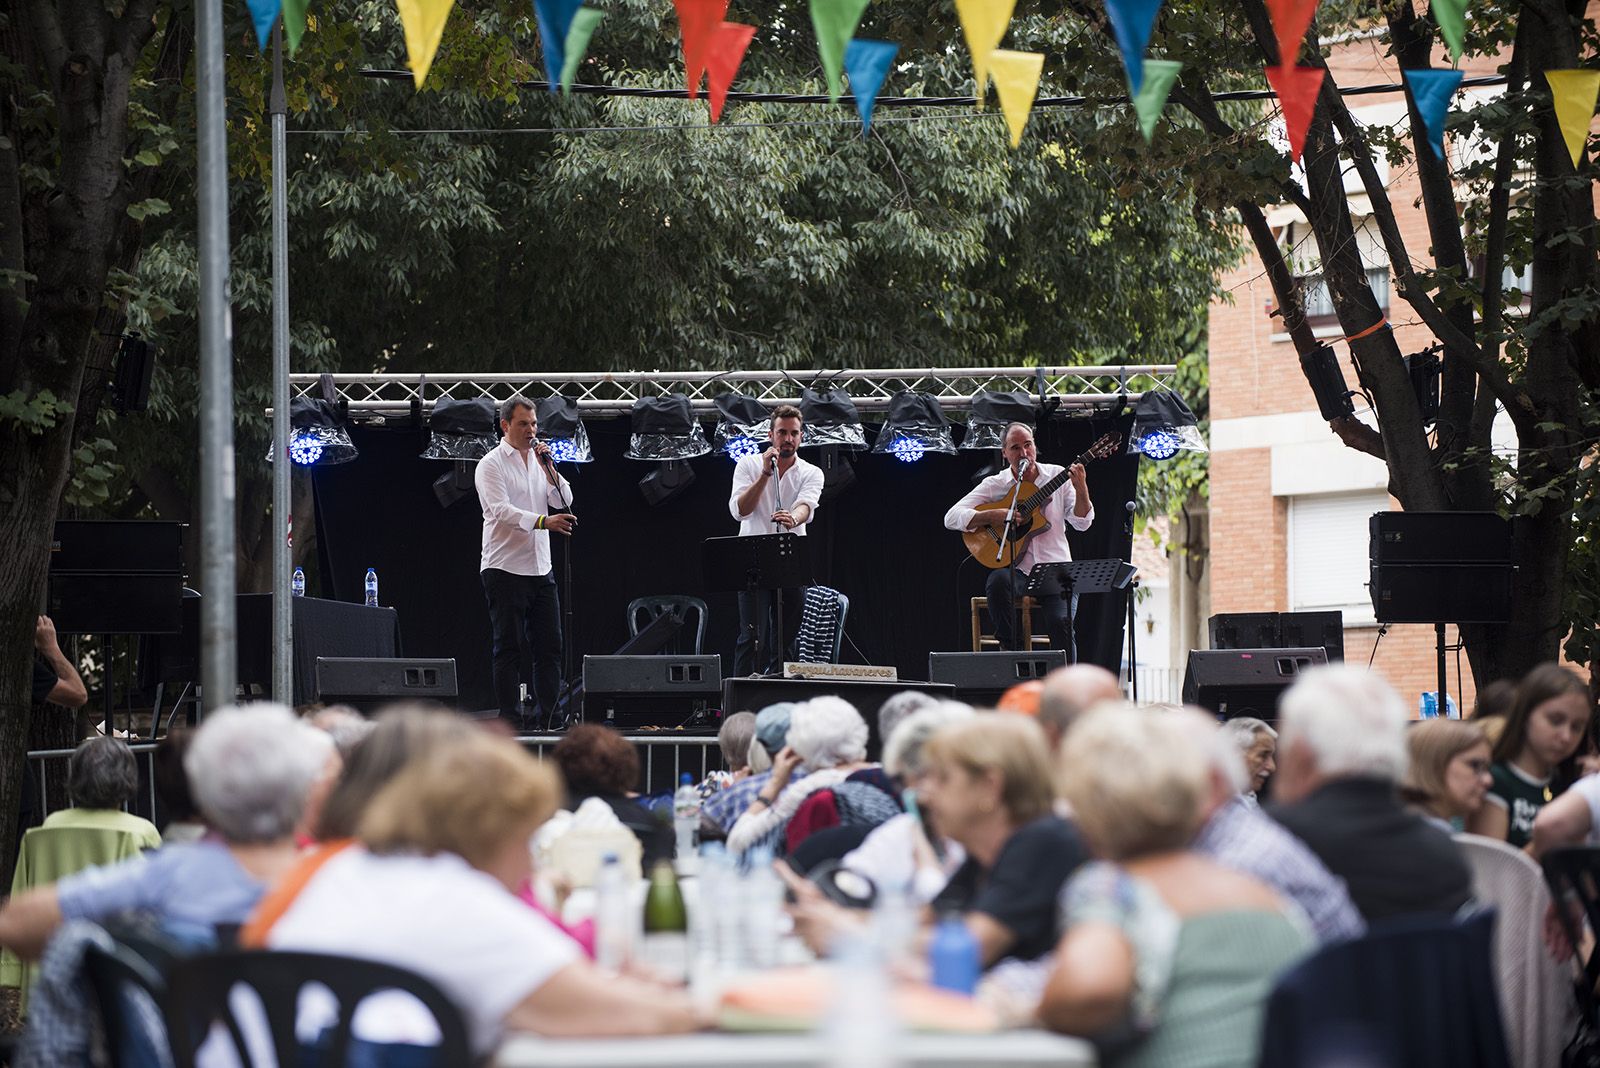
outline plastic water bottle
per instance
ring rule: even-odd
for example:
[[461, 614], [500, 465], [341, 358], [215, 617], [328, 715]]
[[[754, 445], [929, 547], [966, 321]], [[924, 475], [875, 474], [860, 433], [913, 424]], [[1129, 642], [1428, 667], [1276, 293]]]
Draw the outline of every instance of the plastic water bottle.
[[893, 1068], [901, 1062], [896, 1052], [901, 1043], [901, 1027], [893, 1002], [891, 985], [882, 952], [872, 939], [848, 938], [839, 940], [832, 968], [834, 975], [834, 994], [829, 1011], [823, 1022], [825, 1054], [822, 1063], [826, 1068]]
[[603, 971], [619, 974], [631, 958], [636, 915], [632, 906], [631, 891], [617, 855], [609, 852], [604, 855], [596, 880], [595, 895], [596, 963]]
[[694, 984], [713, 1002], [725, 982], [740, 970], [738, 912], [739, 877], [732, 858], [721, 841], [714, 841], [703, 844], [699, 859], [697, 905], [692, 923]]
[[378, 582], [376, 570], [369, 567], [366, 572], [365, 579], [365, 605], [369, 607], [379, 607], [378, 592]]
[[[1426, 691], [1421, 693], [1419, 701], [1419, 718], [1425, 719], [1438, 717], [1442, 714], [1439, 708], [1437, 691]], [[1460, 715], [1453, 696], [1446, 695], [1446, 708], [1443, 714], [1446, 718], [1459, 719]]]
[[697, 859], [696, 848], [701, 812], [701, 799], [689, 772], [680, 775], [680, 784], [675, 793], [673, 808], [677, 865], [679, 873], [687, 873], [693, 870]]
[[933, 986], [969, 996], [975, 992], [981, 971], [981, 958], [977, 941], [964, 921], [957, 915], [948, 915], [938, 923], [929, 946], [928, 952], [931, 975], [930, 981]]
[[304, 597], [306, 590], [306, 581], [303, 569], [297, 567], [294, 570], [291, 582], [291, 592], [293, 597]]
[[779, 931], [785, 892], [783, 882], [773, 869], [774, 856], [771, 848], [761, 847], [748, 851], [749, 870], [744, 879], [739, 897], [742, 906], [743, 964], [755, 970], [763, 970], [777, 966]]

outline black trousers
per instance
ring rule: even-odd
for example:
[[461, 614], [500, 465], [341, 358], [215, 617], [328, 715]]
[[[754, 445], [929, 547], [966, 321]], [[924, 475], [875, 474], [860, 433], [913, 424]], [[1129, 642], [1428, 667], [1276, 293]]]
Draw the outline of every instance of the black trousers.
[[[771, 591], [741, 592], [738, 596], [740, 626], [735, 646], [734, 677], [747, 676], [758, 670], [764, 674], [780, 671], [783, 658], [793, 659], [795, 643], [798, 634], [803, 600], [801, 588], [783, 589], [783, 619], [781, 629], [775, 629], [777, 610], [775, 593]], [[763, 664], [756, 666], [754, 645], [758, 627]]]
[[493, 682], [500, 715], [510, 718], [517, 716], [522, 664], [531, 653], [532, 677], [529, 689], [544, 717], [553, 716], [561, 685], [562, 638], [558, 589], [552, 574], [525, 576], [490, 568], [480, 573], [488, 605], [493, 635]]
[[[986, 584], [987, 605], [999, 644], [1006, 650], [1022, 649], [1022, 638], [1018, 631], [1018, 602], [1026, 592], [1028, 576], [1017, 568], [1000, 568], [990, 572]], [[1046, 631], [1053, 648], [1066, 650], [1068, 664], [1076, 663], [1075, 635], [1070, 632], [1067, 600], [1056, 593], [1035, 598], [1038, 612], [1043, 613]], [[1078, 595], [1072, 596], [1072, 617], [1076, 617]]]

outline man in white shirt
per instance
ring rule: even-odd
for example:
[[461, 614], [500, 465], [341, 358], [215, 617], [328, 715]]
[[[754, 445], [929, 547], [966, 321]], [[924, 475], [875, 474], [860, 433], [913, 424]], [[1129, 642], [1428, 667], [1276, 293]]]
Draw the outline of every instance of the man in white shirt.
[[[804, 429], [800, 409], [785, 403], [774, 410], [769, 433], [769, 446], [758, 455], [745, 456], [735, 465], [729, 511], [740, 523], [740, 536], [791, 532], [804, 536], [817, 507], [825, 480], [822, 470], [797, 455]], [[756, 670], [769, 673], [777, 668], [786, 653], [787, 641], [797, 631], [801, 599], [799, 589], [784, 590], [784, 620], [777, 621], [773, 591], [741, 592], [739, 596], [740, 628], [735, 647], [734, 676], [745, 676]], [[755, 665], [754, 646], [758, 627], [763, 664]]]
[[[1032, 538], [1013, 568], [995, 568], [985, 584], [988, 608], [1001, 648], [1021, 649], [1016, 607], [1026, 589], [1029, 571], [1037, 564], [1072, 561], [1064, 530], [1067, 525], [1080, 532], [1089, 528], [1095, 518], [1083, 465], [1073, 464], [1068, 484], [1056, 491], [1040, 510], [1048, 527]], [[983, 525], [1003, 525], [1007, 509], [978, 510], [979, 505], [1008, 499], [1018, 479], [1039, 486], [1066, 470], [1059, 465], [1039, 463], [1032, 429], [1025, 423], [1010, 423], [1003, 439], [1003, 454], [1009, 469], [986, 478], [947, 512], [944, 522], [947, 530], [972, 531]], [[1052, 646], [1066, 651], [1068, 663], [1075, 662], [1075, 638], [1070, 632], [1067, 601], [1057, 594], [1038, 598]], [[1072, 597], [1075, 617], [1077, 595]]]
[[478, 463], [474, 479], [483, 514], [480, 574], [488, 604], [493, 634], [493, 679], [500, 715], [516, 727], [525, 726], [517, 704], [524, 654], [531, 649], [533, 672], [530, 689], [547, 724], [554, 714], [561, 683], [562, 638], [558, 591], [551, 569], [549, 530], [570, 536], [575, 526], [570, 483], [558, 474], [547, 446], [536, 439], [537, 423], [532, 403], [518, 394], [501, 405], [502, 442]]

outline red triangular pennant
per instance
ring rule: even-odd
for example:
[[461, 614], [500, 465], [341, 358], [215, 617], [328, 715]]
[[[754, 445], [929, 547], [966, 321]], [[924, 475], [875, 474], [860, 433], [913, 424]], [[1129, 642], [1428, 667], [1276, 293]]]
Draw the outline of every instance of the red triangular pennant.
[[1298, 163], [1302, 154], [1308, 129], [1314, 113], [1318, 94], [1326, 72], [1324, 68], [1280, 66], [1266, 68], [1266, 78], [1279, 99], [1293, 160]]
[[713, 34], [726, 15], [729, 0], [673, 0], [679, 18], [683, 52], [685, 60], [687, 88], [689, 99], [697, 99], [701, 81], [707, 70], [707, 50]]
[[1317, 0], [1266, 0], [1278, 45], [1280, 66], [1287, 67], [1296, 64], [1303, 39], [1317, 6]]
[[717, 123], [729, 89], [756, 30], [756, 26], [724, 22], [719, 24], [709, 42], [707, 52], [707, 76], [711, 123]]

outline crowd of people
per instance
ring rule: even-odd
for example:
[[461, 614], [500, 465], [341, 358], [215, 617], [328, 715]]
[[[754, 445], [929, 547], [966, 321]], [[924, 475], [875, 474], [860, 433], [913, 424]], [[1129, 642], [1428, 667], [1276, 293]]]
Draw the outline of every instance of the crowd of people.
[[[1411, 722], [1399, 696], [1376, 674], [1343, 664], [1309, 670], [1281, 697], [1276, 722], [1217, 719], [1194, 709], [1127, 705], [1110, 673], [1083, 664], [1055, 672], [1026, 697], [988, 711], [907, 691], [877, 712], [882, 761], [869, 752], [869, 725], [854, 706], [835, 696], [729, 715], [719, 736], [724, 768], [701, 783], [700, 834], [749, 862], [773, 856], [790, 889], [792, 930], [820, 956], [870, 932], [871, 913], [820, 891], [808, 875], [843, 870], [921, 914], [924, 940], [938, 918], [958, 917], [973, 940], [985, 976], [977, 992], [1002, 1018], [1093, 1039], [1105, 1065], [1253, 1064], [1267, 999], [1279, 977], [1318, 950], [1406, 917], [1454, 918], [1479, 904], [1460, 832], [1489, 836], [1532, 855], [1600, 838], [1600, 773], [1593, 773], [1594, 704], [1582, 680], [1558, 664], [1536, 668], [1509, 699], [1471, 719]], [[153, 768], [169, 819], [165, 834], [122, 810], [137, 783], [131, 752], [104, 737], [82, 743], [68, 773], [73, 806], [45, 822], [132, 834], [136, 854], [13, 896], [0, 910], [0, 947], [33, 960], [71, 920], [108, 924], [135, 912], [185, 948], [227, 943], [378, 959], [432, 979], [463, 1012], [476, 1051], [489, 1053], [507, 1029], [558, 1035], [662, 1034], [710, 1026], [711, 1007], [645, 973], [607, 973], [592, 960], [592, 940], [537, 903], [530, 841], [555, 811], [597, 798], [637, 837], [646, 858], [670, 859], [674, 836], [639, 788], [639, 758], [627, 739], [597, 724], [573, 728], [543, 761], [498, 732], [436, 709], [394, 708], [371, 720], [327, 709], [313, 717], [262, 704], [219, 711], [162, 744]], [[370, 1042], [426, 1042], [427, 1029], [400, 1010], [363, 1023]]]

